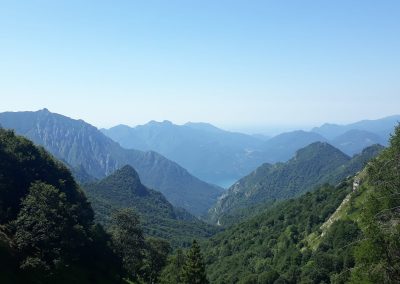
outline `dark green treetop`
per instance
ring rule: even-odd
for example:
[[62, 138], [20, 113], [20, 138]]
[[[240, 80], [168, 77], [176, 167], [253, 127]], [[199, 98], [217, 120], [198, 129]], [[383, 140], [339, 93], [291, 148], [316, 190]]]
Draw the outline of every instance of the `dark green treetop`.
[[187, 254], [186, 261], [183, 270], [183, 282], [189, 284], [205, 284], [209, 283], [206, 276], [204, 260], [199, 246], [196, 240], [194, 240], [190, 249]]

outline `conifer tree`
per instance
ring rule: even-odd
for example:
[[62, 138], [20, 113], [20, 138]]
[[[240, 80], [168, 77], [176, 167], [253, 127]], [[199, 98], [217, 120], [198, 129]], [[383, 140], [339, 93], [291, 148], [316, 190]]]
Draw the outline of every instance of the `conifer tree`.
[[200, 248], [196, 240], [194, 240], [190, 249], [187, 254], [186, 260], [183, 271], [183, 282], [187, 284], [207, 284], [209, 283], [206, 276], [204, 260], [203, 259]]

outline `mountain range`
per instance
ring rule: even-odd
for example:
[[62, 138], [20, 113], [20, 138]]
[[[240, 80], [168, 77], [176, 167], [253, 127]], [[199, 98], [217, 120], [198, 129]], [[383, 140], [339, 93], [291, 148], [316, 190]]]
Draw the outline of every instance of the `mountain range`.
[[207, 123], [187, 123], [183, 125], [176, 125], [168, 121], [160, 122], [153, 121], [134, 128], [122, 125], [100, 131], [95, 127], [81, 120], [75, 120], [44, 109], [36, 112], [10, 112], [0, 113], [0, 125], [9, 128], [43, 146], [69, 167], [77, 180], [82, 183], [91, 182], [105, 177], [125, 165], [131, 165], [139, 174], [140, 178], [147, 187], [160, 191], [173, 206], [183, 208], [197, 216], [204, 215], [215, 203], [224, 190], [210, 183], [218, 184], [227, 188], [265, 163], [271, 164], [288, 161], [300, 149], [314, 142], [327, 142], [349, 156], [359, 153], [366, 147], [375, 144], [387, 145], [384, 137], [389, 136], [393, 126], [400, 116], [393, 116], [377, 120], [363, 121], [347, 125], [326, 124], [311, 131], [299, 130], [280, 134], [269, 139], [255, 135], [249, 135], [225, 131]]
[[24, 136], [45, 148], [56, 157], [69, 165], [78, 176], [89, 181], [94, 178], [101, 179], [125, 165], [130, 165], [135, 168], [144, 184], [149, 187], [159, 190], [175, 207], [181, 207], [198, 216], [204, 214], [210, 208], [222, 191], [219, 187], [204, 182], [193, 176], [186, 170], [176, 163], [153, 151], [126, 150], [117, 143], [107, 137], [95, 127], [81, 120], [76, 120], [50, 112], [46, 109], [34, 112], [10, 112], [0, 113], [0, 123], [4, 128], [13, 129], [16, 133]]
[[377, 135], [384, 139], [385, 143], [386, 144], [390, 137], [390, 134], [392, 134], [394, 128], [400, 120], [400, 115], [392, 115], [384, 118], [373, 120], [364, 120], [348, 124], [341, 125], [337, 124], [326, 123], [319, 127], [314, 127], [311, 131], [319, 134], [331, 140], [351, 130], [361, 130], [376, 134]]
[[[311, 192], [306, 193], [298, 197], [276, 203], [265, 210], [256, 212], [254, 216], [242, 222], [238, 222], [209, 239], [203, 246], [203, 251], [206, 256], [207, 270], [211, 283], [394, 283], [399, 283], [400, 262], [398, 257], [399, 247], [399, 199], [394, 197], [398, 192], [400, 182], [398, 171], [400, 152], [400, 127], [396, 128], [395, 134], [390, 140], [390, 145], [385, 149], [370, 147], [358, 156], [358, 161], [353, 160], [354, 165], [367, 160], [366, 154], [380, 152], [377, 157], [373, 159], [356, 175], [347, 177], [336, 186], [324, 185]], [[337, 160], [348, 160], [343, 154], [337, 153]], [[317, 147], [330, 147], [325, 144]], [[331, 153], [339, 150], [330, 149]]]
[[249, 135], [225, 131], [207, 123], [187, 123], [183, 125], [176, 125], [169, 121], [158, 122], [154, 121], [134, 127], [120, 125], [107, 129], [101, 129], [102, 132], [126, 148], [147, 151], [155, 151], [180, 164], [196, 177], [211, 183], [227, 188], [236, 181], [250, 173], [263, 163], [269, 163], [284, 162], [288, 160], [301, 148], [315, 142], [327, 142], [339, 149], [347, 155], [352, 156], [361, 152], [364, 148], [374, 144], [387, 145], [388, 138], [400, 116], [393, 116], [382, 119], [363, 121], [346, 125], [325, 124], [310, 131], [298, 130], [279, 134], [271, 138], [259, 135]]
[[[370, 129], [347, 129], [340, 133], [335, 125], [335, 135], [327, 138], [316, 132], [297, 131], [283, 134], [265, 141], [281, 156], [285, 148], [296, 152], [288, 161], [273, 163], [264, 163], [230, 187], [210, 211], [210, 219], [223, 225], [220, 230], [199, 220], [186, 210], [172, 204], [162, 192], [141, 181], [145, 177], [163, 180], [170, 184], [186, 185], [178, 188], [177, 194], [188, 192], [189, 197], [182, 194], [182, 201], [201, 202], [201, 197], [185, 181], [197, 181], [210, 187], [214, 187], [193, 177], [178, 164], [152, 151], [126, 150], [89, 124], [43, 110], [38, 112], [8, 113], [0, 114], [0, 125], [33, 138], [41, 147], [7, 129], [0, 129], [0, 283], [130, 283], [134, 282], [147, 283], [209, 283], [235, 283], [400, 283], [399, 237], [400, 233], [399, 217], [400, 199], [396, 198], [400, 184], [398, 169], [400, 153], [400, 126], [396, 127], [387, 149], [380, 145], [367, 145], [385, 136]], [[202, 123], [187, 125], [201, 131], [218, 132], [212, 125]], [[368, 146], [351, 156], [339, 148], [340, 144], [348, 152], [362, 146]], [[194, 276], [201, 274], [201, 281], [187, 280], [188, 268]], [[192, 238], [201, 240], [200, 245], [193, 240], [192, 248], [183, 253], [180, 248], [188, 246]], [[78, 186], [67, 166], [82, 183]], [[177, 248], [171, 256], [170, 244]], [[43, 148], [51, 150], [58, 161]], [[296, 151], [297, 145], [307, 144]], [[144, 228], [143, 236], [140, 222]]]
[[248, 173], [264, 161], [268, 157], [262, 155], [260, 151], [262, 147], [263, 141], [253, 136], [225, 131], [206, 123], [188, 123], [184, 125], [176, 125], [168, 121], [159, 122], [151, 121], [149, 123], [132, 128], [124, 125], [120, 125], [109, 129], [101, 129], [102, 132], [126, 148], [147, 151], [151, 150], [158, 152], [181, 165], [185, 168], [192, 174], [203, 180], [223, 186], [229, 185], [242, 176]]

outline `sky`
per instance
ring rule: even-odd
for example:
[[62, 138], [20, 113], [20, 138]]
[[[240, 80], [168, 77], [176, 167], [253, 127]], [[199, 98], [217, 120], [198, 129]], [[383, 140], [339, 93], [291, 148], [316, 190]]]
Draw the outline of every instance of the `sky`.
[[315, 0], [238, 1], [232, 0], [130, 1], [74, 0], [34, 0], [28, 1], [0, 0], [0, 111], [38, 110], [47, 107], [50, 111], [85, 120], [98, 127], [110, 127], [117, 124], [137, 125], [152, 120], [170, 120], [178, 124], [193, 121], [209, 122], [223, 128], [251, 132], [265, 132], [269, 129], [309, 127], [327, 122], [344, 123], [365, 119], [373, 119], [400, 113], [400, 1], [338, 0], [333, 1]]

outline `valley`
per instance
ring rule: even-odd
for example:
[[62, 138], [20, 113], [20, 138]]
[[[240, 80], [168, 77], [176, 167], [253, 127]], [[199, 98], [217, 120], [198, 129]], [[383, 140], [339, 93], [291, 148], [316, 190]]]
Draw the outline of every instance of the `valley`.
[[[94, 127], [81, 121], [42, 110], [38, 112], [0, 113], [0, 125], [11, 130], [1, 130], [2, 151], [1, 177], [2, 194], [1, 257], [10, 271], [17, 271], [29, 263], [38, 272], [41, 264], [55, 273], [48, 279], [24, 269], [19, 279], [12, 273], [0, 272], [2, 279], [14, 281], [35, 277], [40, 281], [62, 280], [85, 282], [93, 267], [87, 267], [75, 278], [66, 277], [62, 268], [47, 261], [58, 258], [72, 268], [86, 265], [53, 253], [54, 249], [76, 254], [75, 248], [58, 247], [64, 236], [58, 234], [51, 236], [54, 248], [48, 247], [48, 242], [35, 244], [35, 250], [46, 251], [45, 257], [34, 254], [23, 235], [40, 234], [31, 224], [39, 217], [23, 215], [27, 212], [46, 212], [51, 205], [63, 215], [64, 220], [81, 218], [81, 238], [92, 238], [93, 245], [108, 250], [104, 260], [99, 256], [96, 266], [121, 257], [132, 248], [141, 248], [141, 253], [128, 256], [135, 260], [135, 274], [128, 274], [133, 265], [122, 261], [120, 266], [114, 262], [114, 271], [108, 270], [105, 282], [129, 279], [135, 283], [146, 283], [150, 273], [161, 283], [177, 283], [183, 279], [192, 249], [201, 264], [210, 283], [345, 283], [373, 277], [362, 269], [363, 265], [375, 265], [373, 261], [365, 264], [363, 245], [369, 245], [370, 240], [363, 237], [372, 233], [365, 222], [376, 222], [363, 210], [389, 210], [385, 223], [398, 215], [390, 211], [397, 201], [371, 203], [376, 197], [386, 201], [386, 192], [374, 192], [383, 180], [388, 182], [386, 191], [390, 192], [398, 180], [396, 170], [389, 167], [382, 173], [380, 164], [397, 163], [389, 158], [396, 156], [400, 134], [397, 127], [386, 148], [378, 144], [368, 145], [377, 140], [366, 140], [358, 129], [341, 131], [336, 141], [350, 141], [366, 147], [352, 156], [316, 135], [301, 131], [282, 134], [260, 143], [257, 147], [274, 149], [275, 154], [295, 151], [292, 157], [276, 163], [263, 162], [253, 171], [233, 183], [225, 192], [220, 187], [201, 181], [175, 162], [163, 157], [150, 148], [125, 149], [105, 136]], [[194, 129], [229, 137], [229, 143], [238, 145], [248, 138], [243, 134], [225, 132], [206, 124], [190, 124]], [[190, 146], [185, 128], [182, 135], [168, 134], [175, 142], [163, 146], [184, 144]], [[148, 139], [155, 135], [160, 143], [165, 135], [164, 125], [152, 122], [157, 126]], [[144, 266], [157, 260], [151, 257], [162, 258], [159, 268]], [[135, 237], [130, 245], [124, 244], [130, 237], [119, 238], [120, 234], [131, 234]], [[41, 221], [42, 226], [59, 226], [48, 222], [55, 217]], [[42, 208], [33, 202], [39, 198], [45, 200]], [[15, 135], [13, 131], [31, 139], [39, 148], [24, 138]], [[47, 198], [58, 198], [64, 209]], [[390, 243], [394, 228], [389, 225], [388, 239]], [[64, 230], [77, 221], [66, 221]], [[121, 240], [124, 250], [119, 252], [118, 244]], [[23, 265], [19, 269], [17, 263], [23, 258]], [[170, 128], [180, 128], [164, 121]], [[372, 130], [377, 122], [369, 122]], [[24, 176], [21, 181], [15, 176]], [[22, 257], [15, 258], [15, 252]], [[376, 229], [383, 225], [379, 222]], [[336, 126], [334, 132], [340, 132]]]

